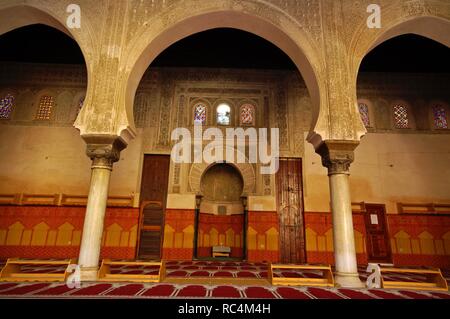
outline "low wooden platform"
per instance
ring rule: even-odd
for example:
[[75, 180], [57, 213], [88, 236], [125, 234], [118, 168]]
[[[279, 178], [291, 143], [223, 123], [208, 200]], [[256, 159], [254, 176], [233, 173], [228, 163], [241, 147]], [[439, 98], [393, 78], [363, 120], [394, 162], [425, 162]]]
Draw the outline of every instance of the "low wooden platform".
[[[330, 265], [304, 265], [282, 264], [268, 264], [268, 278], [269, 282], [273, 285], [300, 286], [307, 286], [330, 287], [334, 287], [334, 279], [332, 271]], [[308, 270], [320, 270], [323, 274], [323, 278], [313, 278], [291, 277], [278, 277], [274, 276], [274, 269], [285, 269]]]
[[190, 277], [186, 278], [182, 277], [166, 277], [163, 282], [165, 283], [180, 284], [189, 284], [212, 285], [222, 285], [245, 286], [271, 286], [267, 278], [253, 278], [231, 277], [202, 277]]
[[[44, 282], [64, 282], [71, 273], [72, 272], [68, 272], [68, 265], [76, 263], [76, 259], [52, 260], [41, 260], [27, 259], [9, 258], [7, 261], [0, 274], [0, 281], [17, 282], [35, 281]], [[32, 265], [36, 266], [49, 265], [58, 265], [65, 266], [64, 271], [47, 273], [43, 272], [36, 273], [30, 272], [24, 272], [22, 268], [25, 265]]]
[[[381, 282], [381, 288], [390, 289], [404, 289], [423, 290], [444, 291], [448, 291], [448, 286], [447, 282], [443, 276], [440, 269], [422, 269], [406, 268], [386, 267], [380, 266]], [[411, 281], [389, 280], [382, 275], [390, 274], [392, 275], [393, 273], [402, 274], [414, 274], [423, 275], [427, 280], [423, 282]]]
[[[165, 270], [165, 265], [164, 261], [138, 261], [140, 260], [132, 261], [113, 261], [109, 259], [104, 259], [98, 272], [98, 281], [119, 282], [160, 282], [164, 280], [166, 271]], [[152, 274], [124, 274], [120, 273], [114, 274], [111, 273], [111, 266], [159, 266], [158, 275]]]

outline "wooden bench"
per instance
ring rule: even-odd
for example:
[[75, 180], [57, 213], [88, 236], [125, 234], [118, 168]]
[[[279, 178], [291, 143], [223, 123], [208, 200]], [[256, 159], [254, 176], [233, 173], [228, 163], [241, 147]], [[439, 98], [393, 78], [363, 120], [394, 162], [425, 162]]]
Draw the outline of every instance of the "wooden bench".
[[212, 254], [213, 258], [220, 257], [229, 257], [231, 252], [231, 248], [226, 246], [213, 246], [212, 249]]
[[[281, 264], [268, 264], [268, 278], [272, 285], [304, 286], [334, 287], [334, 279], [332, 271], [330, 265], [303, 265]], [[323, 275], [322, 278], [314, 278], [292, 277], [274, 277], [274, 269], [285, 269], [308, 270], [317, 270], [321, 271]]]
[[[121, 282], [161, 282], [165, 277], [165, 265], [164, 261], [113, 261], [109, 259], [103, 259], [101, 266], [98, 272], [98, 281]], [[111, 272], [111, 266], [158, 266], [158, 274], [119, 274], [121, 273], [113, 274]]]
[[[67, 278], [72, 272], [68, 272], [68, 265], [76, 263], [76, 259], [52, 260], [39, 260], [27, 259], [9, 258], [7, 261], [0, 274], [0, 281], [19, 282], [29, 281], [60, 282], [65, 282]], [[65, 266], [64, 271], [47, 273], [43, 272], [35, 273], [37, 272], [23, 272], [22, 266], [25, 265], [53, 265], [57, 266], [58, 265]]]
[[[386, 267], [380, 266], [381, 282], [381, 287], [388, 289], [404, 289], [423, 290], [427, 290], [448, 291], [448, 287], [447, 282], [443, 276], [440, 269], [418, 269], [406, 268]], [[426, 281], [422, 282], [412, 281], [390, 280], [382, 276], [388, 274], [394, 274], [392, 273], [401, 274], [417, 274], [422, 275], [426, 277]]]

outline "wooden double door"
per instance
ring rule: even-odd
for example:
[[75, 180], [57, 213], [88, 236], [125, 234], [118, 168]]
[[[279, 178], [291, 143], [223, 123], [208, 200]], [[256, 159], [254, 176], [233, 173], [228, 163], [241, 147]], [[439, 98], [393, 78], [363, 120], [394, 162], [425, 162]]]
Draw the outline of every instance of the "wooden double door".
[[142, 173], [140, 199], [140, 210], [138, 236], [137, 251], [137, 258], [142, 259], [146, 259], [157, 260], [161, 259], [161, 255], [163, 236], [164, 219], [167, 194], [170, 159], [170, 155], [145, 155], [144, 160]]
[[[279, 225], [279, 240], [280, 262], [285, 263], [306, 263], [305, 230], [302, 185], [302, 164], [301, 159], [280, 158], [279, 163], [279, 169], [276, 175], [276, 189], [277, 209]], [[385, 205], [381, 204], [365, 204], [366, 245], [368, 261], [378, 263], [388, 263], [392, 262], [392, 258], [389, 235], [387, 227]]]
[[277, 209], [279, 225], [279, 241], [280, 261], [283, 263], [306, 263], [305, 239], [303, 207], [302, 178], [302, 164], [301, 159], [285, 158], [279, 158], [279, 169], [276, 175], [276, 187]]
[[366, 243], [368, 262], [379, 263], [391, 263], [392, 259], [391, 249], [387, 226], [386, 218], [385, 205], [381, 204], [365, 204], [365, 216], [366, 238]]

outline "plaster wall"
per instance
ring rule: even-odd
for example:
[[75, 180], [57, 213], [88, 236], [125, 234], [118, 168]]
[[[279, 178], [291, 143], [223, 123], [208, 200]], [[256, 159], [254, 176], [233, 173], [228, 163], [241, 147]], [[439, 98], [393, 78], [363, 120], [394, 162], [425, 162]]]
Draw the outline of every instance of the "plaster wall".
[[[396, 202], [419, 203], [448, 203], [450, 199], [450, 170], [447, 165], [450, 160], [450, 136], [439, 134], [411, 134], [389, 133], [369, 133], [362, 140], [355, 152], [355, 160], [350, 168], [350, 186], [352, 202], [384, 203], [388, 213], [397, 213]], [[321, 164], [320, 156], [315, 153], [312, 146], [306, 144], [305, 151], [304, 169], [305, 179], [305, 211], [330, 211], [327, 171]]]

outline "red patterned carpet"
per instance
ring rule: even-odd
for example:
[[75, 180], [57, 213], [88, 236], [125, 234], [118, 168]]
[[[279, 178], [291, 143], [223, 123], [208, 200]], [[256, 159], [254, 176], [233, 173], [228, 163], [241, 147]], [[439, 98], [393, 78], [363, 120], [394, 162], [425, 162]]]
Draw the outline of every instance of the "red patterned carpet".
[[450, 293], [441, 292], [384, 290], [378, 289], [363, 289], [359, 290], [353, 289], [319, 288], [313, 287], [277, 287], [273, 286], [267, 287], [226, 285], [175, 284], [162, 283], [154, 284], [120, 283], [83, 283], [81, 287], [71, 289], [62, 283], [0, 283], [0, 298], [119, 298], [248, 298], [253, 299], [257, 298], [270, 299], [450, 299]]
[[[189, 278], [215, 277], [222, 278], [262, 279], [267, 277], [267, 264], [263, 263], [220, 262], [198, 261], [170, 261], [166, 263], [167, 273], [167, 278], [186, 278], [186, 283], [181, 284], [167, 283], [142, 283], [82, 283], [80, 288], [68, 288], [65, 283], [0, 283], [0, 298], [142, 298], [238, 298], [289, 299], [450, 299], [450, 292], [414, 291], [374, 289], [348, 289], [305, 287], [296, 287], [218, 284], [207, 284], [189, 283]], [[157, 269], [150, 267], [137, 267], [123, 266], [113, 268], [113, 273], [156, 273]], [[317, 277], [321, 274], [313, 271], [299, 272], [291, 271], [279, 271], [273, 275], [277, 276]], [[26, 266], [22, 268], [27, 272], [39, 273], [44, 272], [56, 272], [62, 269], [49, 265], [45, 266]], [[394, 275], [392, 279], [400, 277], [404, 280], [417, 281], [421, 278], [417, 276]], [[363, 281], [368, 277], [363, 266], [360, 270], [360, 276]], [[450, 282], [450, 270], [443, 271], [445, 278]]]

